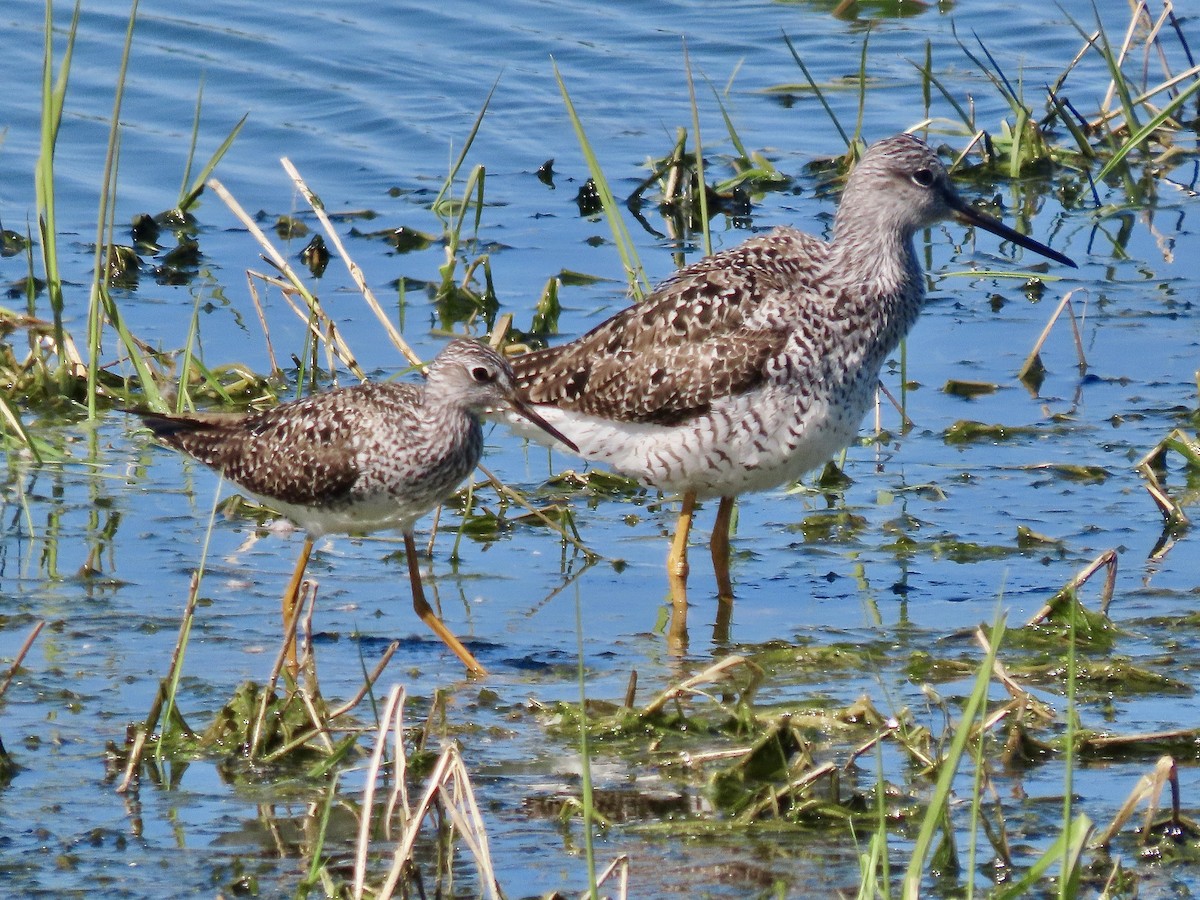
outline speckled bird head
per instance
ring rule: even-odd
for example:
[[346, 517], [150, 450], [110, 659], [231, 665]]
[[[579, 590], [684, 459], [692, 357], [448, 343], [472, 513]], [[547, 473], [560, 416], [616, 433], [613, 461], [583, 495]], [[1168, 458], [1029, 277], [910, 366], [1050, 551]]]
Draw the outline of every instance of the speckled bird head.
[[1058, 262], [1075, 268], [1075, 263], [1065, 256], [1026, 236], [974, 208], [963, 200], [951, 182], [948, 172], [936, 154], [926, 143], [911, 135], [904, 133], [876, 142], [869, 148], [851, 174], [839, 205], [834, 234], [866, 230], [893, 230], [907, 240], [917, 231], [947, 218], [955, 217]]

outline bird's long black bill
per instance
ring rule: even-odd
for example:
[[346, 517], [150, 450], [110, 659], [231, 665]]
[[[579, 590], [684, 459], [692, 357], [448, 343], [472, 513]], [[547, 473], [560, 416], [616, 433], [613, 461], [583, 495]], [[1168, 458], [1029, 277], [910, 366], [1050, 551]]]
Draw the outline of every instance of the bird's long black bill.
[[579, 449], [575, 443], [566, 437], [547, 421], [531, 407], [525, 403], [514, 398], [512, 402], [515, 410], [526, 419], [568, 447], [574, 452], [578, 453]]
[[950, 204], [961, 219], [968, 223], [982, 228], [1002, 238], [1050, 259], [1076, 269], [1078, 265], [1068, 257], [1013, 229], [998, 220], [975, 209], [955, 196]]

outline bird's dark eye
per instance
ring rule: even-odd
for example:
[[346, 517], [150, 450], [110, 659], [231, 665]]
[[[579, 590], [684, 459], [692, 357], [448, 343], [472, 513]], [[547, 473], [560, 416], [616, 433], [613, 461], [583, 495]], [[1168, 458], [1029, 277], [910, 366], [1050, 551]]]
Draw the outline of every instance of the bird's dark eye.
[[492, 370], [483, 366], [472, 367], [471, 374], [475, 381], [482, 384], [493, 382], [496, 378], [496, 373]]
[[933, 184], [934, 178], [932, 171], [927, 168], [921, 168], [913, 172], [911, 176], [913, 182], [919, 186], [928, 188]]

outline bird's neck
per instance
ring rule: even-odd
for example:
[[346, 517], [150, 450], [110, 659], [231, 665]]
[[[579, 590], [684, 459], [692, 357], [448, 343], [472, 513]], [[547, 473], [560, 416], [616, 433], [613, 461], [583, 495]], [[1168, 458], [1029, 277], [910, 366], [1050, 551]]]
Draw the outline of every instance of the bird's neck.
[[867, 209], [860, 203], [848, 203], [843, 199], [834, 227], [828, 263], [831, 269], [830, 277], [839, 285], [835, 305], [839, 328], [855, 333], [875, 365], [881, 362], [895, 347], [915, 322], [923, 303], [925, 278], [915, 254], [912, 229], [880, 218], [878, 209], [868, 209], [871, 215], [842, 214], [848, 207], [860, 210]]
[[431, 459], [437, 458], [441, 455], [455, 455], [463, 451], [474, 460], [467, 469], [473, 468], [481, 453], [482, 447], [482, 425], [479, 416], [459, 403], [441, 398], [439, 392], [425, 389], [423, 400], [418, 405], [418, 423], [413, 433], [408, 436], [409, 443], [416, 446], [423, 446]]
[[870, 216], [842, 215], [847, 205], [844, 199], [835, 222], [829, 262], [837, 277], [850, 287], [849, 293], [864, 303], [873, 305], [891, 298], [897, 301], [911, 299], [915, 288], [918, 302], [923, 294], [924, 278], [913, 246], [913, 230]]

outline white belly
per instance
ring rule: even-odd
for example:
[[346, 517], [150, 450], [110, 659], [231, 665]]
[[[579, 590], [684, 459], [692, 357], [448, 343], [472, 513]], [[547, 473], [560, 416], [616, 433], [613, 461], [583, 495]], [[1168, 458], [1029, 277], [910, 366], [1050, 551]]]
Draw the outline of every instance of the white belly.
[[[709, 414], [679, 426], [621, 423], [547, 406], [537, 407], [543, 417], [579, 446], [583, 457], [605, 464], [647, 486], [666, 492], [694, 492], [700, 497], [731, 496], [745, 492], [766, 490], [793, 481], [825, 462], [854, 439], [870, 401], [871, 392], [831, 405], [826, 397], [798, 397], [792, 391], [775, 387], [722, 401]], [[523, 435], [545, 442], [545, 433], [520, 427], [521, 421], [505, 420]]]

